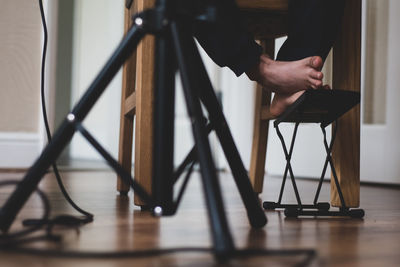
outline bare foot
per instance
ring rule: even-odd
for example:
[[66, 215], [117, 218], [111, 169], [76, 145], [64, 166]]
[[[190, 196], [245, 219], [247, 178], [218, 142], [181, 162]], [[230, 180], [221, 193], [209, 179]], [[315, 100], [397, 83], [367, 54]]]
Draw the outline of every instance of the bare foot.
[[[293, 94], [282, 94], [276, 93], [271, 103], [270, 109], [270, 113], [272, 117], [276, 117], [283, 113], [286, 109], [289, 106], [297, 100], [305, 91], [303, 90], [304, 91], [300, 91]], [[319, 88], [323, 89], [331, 89], [329, 85], [325, 85]]]
[[293, 94], [279, 94], [277, 93], [275, 94], [270, 106], [270, 113], [273, 118], [277, 117], [285, 111], [288, 106], [289, 106], [297, 100], [305, 91], [304, 89], [303, 91], [299, 91]]
[[256, 81], [270, 91], [282, 94], [291, 94], [311, 88], [316, 89], [322, 86], [322, 81], [323, 75], [321, 71], [323, 63], [321, 57], [317, 56], [309, 57], [296, 61], [285, 62], [272, 60], [266, 55], [261, 55], [259, 64], [246, 73], [251, 80]]

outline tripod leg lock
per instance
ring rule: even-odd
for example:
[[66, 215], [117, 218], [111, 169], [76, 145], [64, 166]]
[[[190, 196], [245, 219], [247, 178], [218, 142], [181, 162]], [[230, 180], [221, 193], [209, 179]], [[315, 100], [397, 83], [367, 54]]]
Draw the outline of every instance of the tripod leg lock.
[[155, 8], [156, 9], [149, 9], [134, 15], [133, 15], [132, 19], [135, 25], [142, 28], [147, 32], [153, 34], [159, 33], [163, 31], [165, 27], [169, 25], [169, 21], [163, 9], [159, 9]]

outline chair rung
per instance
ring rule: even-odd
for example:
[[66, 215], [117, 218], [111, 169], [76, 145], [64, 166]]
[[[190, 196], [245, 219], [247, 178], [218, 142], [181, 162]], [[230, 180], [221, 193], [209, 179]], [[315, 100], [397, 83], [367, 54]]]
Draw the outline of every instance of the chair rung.
[[135, 114], [136, 106], [136, 93], [134, 92], [126, 98], [124, 102], [124, 114], [125, 116], [129, 115], [133, 115]]

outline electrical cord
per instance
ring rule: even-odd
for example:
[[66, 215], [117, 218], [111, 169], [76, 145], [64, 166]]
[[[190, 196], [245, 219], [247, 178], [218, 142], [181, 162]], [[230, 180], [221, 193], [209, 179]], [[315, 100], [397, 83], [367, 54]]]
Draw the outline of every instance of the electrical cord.
[[[5, 251], [13, 253], [21, 253], [30, 255], [61, 258], [100, 259], [112, 259], [135, 258], [143, 257], [160, 256], [168, 254], [181, 253], [206, 253], [208, 254], [213, 252], [213, 248], [191, 247], [182, 247], [158, 249], [127, 251], [118, 251], [114, 252], [110, 251], [102, 252], [67, 251], [62, 251], [57, 249], [51, 250], [52, 249], [47, 250], [28, 248], [14, 248], [5, 249]], [[229, 256], [230, 259], [244, 259], [253, 256], [294, 256], [303, 255], [306, 257], [301, 261], [297, 262], [292, 266], [300, 267], [304, 267], [309, 265], [315, 257], [315, 250], [274, 250], [252, 249], [240, 249], [234, 251], [234, 254]]]
[[[18, 231], [16, 232], [4, 234], [0, 235], [0, 246], [4, 244], [5, 243], [9, 244], [15, 241], [19, 238], [23, 237], [39, 230], [43, 227], [39, 224], [33, 224], [23, 230]], [[47, 197], [44, 192], [37, 188], [36, 191], [42, 202], [44, 207], [44, 211], [42, 216], [40, 220], [48, 220], [50, 213], [50, 204]], [[13, 185], [18, 185], [20, 181], [10, 180], [5, 180], [0, 182], [0, 187], [3, 187]]]
[[[41, 97], [42, 111], [45, 128], [46, 134], [49, 143], [52, 139], [50, 129], [47, 116], [45, 94], [45, 69], [47, 49], [48, 37], [47, 23], [46, 22], [43, 6], [43, 1], [39, 0], [39, 5], [44, 35], [44, 39], [42, 56], [41, 69]], [[52, 166], [58, 185], [63, 195], [69, 204], [77, 211], [86, 217], [82, 219], [77, 223], [87, 223], [93, 221], [93, 214], [90, 213], [82, 209], [72, 200], [67, 191], [64, 185], [56, 163], [55, 161]], [[30, 221], [30, 224], [34, 223], [33, 221]], [[36, 223], [43, 223], [38, 221]]]
[[[80, 208], [70, 197], [64, 185], [57, 167], [55, 161], [52, 165], [58, 185], [64, 197], [67, 201], [75, 210], [84, 215], [85, 217], [81, 218], [69, 215], [59, 215], [49, 220], [50, 212], [50, 206], [49, 201], [44, 192], [37, 188], [36, 192], [42, 200], [44, 207], [44, 213], [41, 219], [28, 219], [23, 221], [22, 224], [27, 228], [16, 232], [0, 235], [0, 247], [8, 246], [30, 242], [33, 240], [37, 240], [38, 237], [33, 238], [26, 238], [26, 236], [41, 229], [46, 226], [46, 235], [41, 237], [40, 239], [53, 240], [59, 240], [60, 238], [52, 234], [52, 230], [55, 225], [60, 225], [68, 227], [77, 227], [93, 221], [93, 214], [90, 213]], [[47, 24], [44, 13], [43, 0], [38, 0], [39, 5], [44, 35], [41, 65], [41, 104], [44, 124], [48, 142], [52, 139], [49, 125], [47, 115], [45, 97], [45, 66], [47, 50], [48, 36]], [[12, 185], [17, 185], [20, 181], [7, 180], [0, 182], [0, 187]]]
[[[71, 199], [64, 186], [55, 161], [52, 165], [60, 189], [65, 198], [72, 207], [85, 216], [83, 219], [68, 215], [61, 215], [49, 220], [50, 210], [50, 204], [48, 199], [44, 192], [37, 188], [36, 191], [42, 202], [44, 207], [44, 211], [41, 219], [32, 219], [24, 220], [23, 224], [26, 228], [22, 230], [12, 233], [0, 235], [0, 250], [12, 253], [21, 253], [30, 255], [41, 256], [65, 258], [92, 258], [105, 259], [109, 258], [114, 259], [158, 256], [166, 254], [189, 252], [204, 253], [212, 253], [215, 251], [211, 248], [193, 247], [184, 247], [157, 249], [129, 251], [107, 251], [103, 252], [91, 251], [68, 251], [56, 249], [38, 249], [21, 246], [35, 242], [44, 241], [61, 242], [61, 236], [53, 234], [53, 227], [56, 225], [62, 225], [68, 227], [77, 227], [92, 221], [94, 215], [82, 209]], [[238, 259], [253, 256], [290, 256], [305, 255], [304, 259], [293, 266], [300, 267], [308, 266], [315, 257], [316, 253], [315, 250], [309, 249], [275, 250], [255, 249], [240, 249], [234, 251], [234, 255], [230, 255], [230, 258]], [[44, 33], [44, 41], [42, 57], [41, 82], [42, 111], [47, 137], [50, 143], [51, 137], [47, 116], [44, 93], [45, 67], [48, 35], [42, 0], [38, 0], [40, 9]], [[12, 181], [9, 180], [0, 182], [0, 187], [12, 185], [17, 185], [20, 181]], [[34, 236], [29, 235], [42, 229], [46, 225], [46, 230], [45, 234]]]

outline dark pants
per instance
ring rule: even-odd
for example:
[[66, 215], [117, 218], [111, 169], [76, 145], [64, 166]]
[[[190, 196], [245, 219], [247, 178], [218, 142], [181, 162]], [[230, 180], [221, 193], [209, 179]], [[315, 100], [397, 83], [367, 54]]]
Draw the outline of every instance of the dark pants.
[[[288, 37], [279, 51], [277, 60], [288, 61], [298, 60], [310, 56], [320, 56], [325, 60], [334, 42], [342, 17], [345, 1], [343, 0], [289, 0], [289, 22]], [[243, 26], [240, 20], [240, 15], [234, 0], [217, 0], [218, 6], [218, 22], [213, 24], [209, 23], [199, 23], [195, 29], [195, 35], [200, 44], [215, 63], [222, 67], [227, 66], [238, 76], [248, 70], [259, 62], [259, 58], [262, 52], [262, 48], [255, 42], [253, 38], [246, 30]]]

